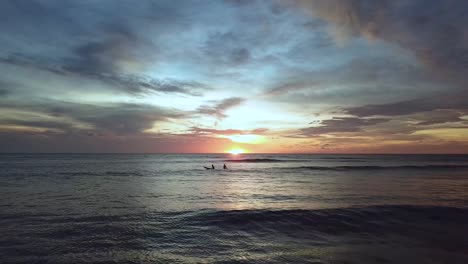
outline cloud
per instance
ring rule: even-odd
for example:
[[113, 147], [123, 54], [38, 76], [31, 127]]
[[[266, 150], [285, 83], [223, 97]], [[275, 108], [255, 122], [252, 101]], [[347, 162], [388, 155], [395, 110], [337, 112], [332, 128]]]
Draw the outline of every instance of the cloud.
[[229, 129], [212, 129], [208, 128], [192, 127], [189, 131], [195, 134], [214, 135], [236, 135], [249, 134], [253, 134], [257, 135], [260, 134], [264, 134], [269, 130], [266, 128], [259, 128], [251, 130], [247, 130]]
[[13, 85], [11, 83], [0, 80], [0, 97], [5, 97], [9, 95], [10, 94], [10, 90], [7, 88], [9, 88]]
[[237, 6], [247, 6], [253, 2], [252, 0], [224, 0], [224, 2], [230, 5]]
[[312, 136], [316, 136], [326, 134], [340, 133], [349, 132], [360, 132], [363, 128], [381, 123], [389, 121], [387, 120], [389, 119], [379, 118], [365, 119], [361, 118], [351, 117], [342, 117], [336, 118], [326, 120], [322, 121], [320, 126], [315, 127], [311, 127], [300, 129], [300, 136], [308, 137]]
[[375, 137], [370, 137], [360, 134], [353, 136], [327, 138], [322, 136], [316, 141], [312, 141], [308, 144], [304, 143], [295, 146], [298, 150], [308, 153], [311, 151], [329, 153], [366, 153], [370, 154], [383, 153], [387, 154], [418, 153], [432, 154], [435, 153], [465, 153], [468, 143], [463, 141], [445, 140], [435, 140], [429, 136], [421, 135], [383, 135]]
[[127, 71], [126, 66], [131, 65], [139, 64], [136, 54], [132, 51], [137, 50], [138, 46], [141, 41], [130, 31], [123, 29], [114, 29], [112, 31], [104, 33], [106, 35], [103, 40], [89, 42], [76, 48], [74, 52], [77, 58], [77, 59], [68, 61], [68, 65], [63, 66], [66, 71], [88, 74], [114, 74]]
[[[2, 47], [0, 54], [0, 63], [44, 71], [76, 79], [84, 78], [106, 82], [107, 87], [134, 94], [151, 92], [170, 93], [199, 96], [209, 87], [196, 80], [174, 78], [160, 74], [154, 74], [146, 67], [155, 65], [168, 57], [173, 58], [163, 39], [173, 35], [174, 30], [182, 31], [190, 27], [192, 18], [186, 13], [191, 11], [189, 3], [178, 3], [143, 1], [136, 3], [104, 1], [94, 3], [56, 2], [32, 1], [4, 1], [0, 3], [0, 15], [7, 19], [8, 23], [2, 23], [0, 27], [7, 37], [1, 39]], [[149, 72], [151, 76], [144, 74]]]
[[388, 58], [383, 56], [369, 56], [356, 58], [342, 64], [339, 64], [331, 67], [316, 69], [312, 71], [306, 71], [299, 69], [292, 69], [288, 77], [281, 76], [282, 80], [274, 84], [271, 88], [266, 91], [266, 95], [278, 95], [296, 92], [306, 89], [315, 90], [324, 87], [323, 89], [331, 88], [341, 86], [342, 89], [351, 89], [355, 90], [362, 86], [367, 87], [385, 87], [397, 89], [402, 85], [407, 91], [410, 86], [421, 85], [421, 82], [429, 85], [433, 84], [433, 80], [428, 79], [427, 74], [415, 65], [409, 62], [400, 61], [397, 59]]
[[214, 150], [221, 152], [229, 147], [229, 139], [210, 137], [196, 137], [193, 135], [150, 134], [144, 134], [128, 135], [124, 136], [94, 133], [73, 132], [67, 133], [57, 133], [51, 132], [37, 133], [33, 133], [17, 131], [4, 131], [0, 130], [0, 152], [13, 153], [13, 152], [28, 153], [34, 152], [43, 153], [55, 152], [58, 153], [70, 152], [77, 153], [213, 153]]
[[347, 114], [361, 117], [380, 116], [396, 116], [412, 114], [420, 112], [426, 112], [441, 109], [468, 109], [468, 98], [466, 93], [459, 93], [461, 94], [449, 95], [442, 95], [420, 98], [384, 104], [374, 104], [352, 107], [344, 109]]
[[[295, 1], [298, 6], [316, 16], [330, 22], [337, 41], [342, 41], [350, 37], [355, 36], [383, 40], [397, 45], [411, 52], [431, 75], [418, 71], [410, 71], [403, 75], [397, 72], [396, 76], [408, 76], [401, 79], [393, 78], [397, 82], [389, 83], [399, 87], [406, 86], [408, 91], [400, 94], [407, 98], [396, 98], [391, 102], [376, 103], [342, 108], [346, 114], [362, 118], [379, 116], [388, 117], [404, 116], [424, 113], [434, 119], [417, 121], [419, 125], [432, 125], [460, 121], [457, 113], [463, 113], [468, 107], [466, 79], [468, 60], [468, 43], [465, 26], [468, 22], [468, 18], [464, 15], [468, 10], [468, 4], [462, 1], [399, 1], [334, 0], [330, 1]], [[297, 82], [290, 85], [286, 84], [272, 91], [289, 92], [302, 88], [302, 82]], [[376, 75], [377, 79], [371, 80], [370, 85], [377, 85], [384, 82], [387, 75]], [[434, 76], [446, 83], [445, 87], [434, 81]], [[438, 84], [432, 89], [428, 90], [429, 86], [424, 87], [424, 82], [431, 84]], [[353, 81], [353, 77], [360, 76], [353, 74], [342, 79]], [[385, 88], [385, 99], [389, 100], [388, 90]], [[362, 72], [373, 73], [368, 69]], [[416, 93], [423, 90], [426, 94]], [[337, 71], [338, 77], [343, 72]], [[439, 91], [444, 88], [444, 93]]]
[[213, 106], [207, 106], [205, 105], [201, 106], [197, 109], [197, 113], [207, 115], [214, 116], [219, 119], [222, 119], [228, 116], [224, 113], [229, 109], [235, 107], [243, 103], [246, 99], [238, 97], [232, 97], [220, 101], [218, 102]]
[[38, 129], [44, 132], [47, 131], [60, 132], [69, 131], [73, 131], [75, 128], [71, 124], [64, 122], [58, 121], [36, 120], [27, 120], [15, 119], [0, 119], [0, 125], [4, 128], [13, 127], [11, 128], [16, 128], [20, 127], [24, 131], [35, 131]]
[[446, 1], [430, 0], [416, 0], [412, 1], [398, 0], [384, 0], [380, 1], [364, 0], [332, 0], [328, 1], [314, 0], [299, 0], [295, 2], [298, 6], [314, 15], [330, 22], [334, 28], [334, 33], [338, 40], [342, 40], [352, 36], [362, 36], [371, 39], [381, 39], [398, 45], [410, 51], [429, 69], [449, 81], [454, 78], [459, 82], [466, 83], [464, 76], [468, 73], [468, 42], [466, 36], [466, 32], [468, 4], [464, 1], [450, 0]]
[[107, 84], [106, 89], [109, 87], [112, 89], [122, 91], [130, 94], [135, 95], [153, 92], [166, 93], [174, 93], [195, 96], [202, 96], [203, 92], [212, 89], [207, 85], [196, 81], [192, 81], [169, 79], [157, 79], [140, 74], [136, 75], [132, 74], [122, 74], [106, 72], [105, 67], [109, 67], [110, 72], [113, 68], [109, 66], [100, 66], [97, 64], [88, 68], [85, 67], [86, 63], [77, 67], [64, 64], [66, 60], [55, 62], [45, 59], [29, 57], [23, 54], [11, 54], [6, 57], [0, 57], [0, 63], [17, 66], [36, 69], [64, 76], [80, 76], [99, 81]]
[[[54, 130], [60, 129], [62, 133], [70, 133], [77, 130], [84, 130], [97, 133], [106, 133], [120, 135], [137, 134], [153, 127], [154, 123], [160, 121], [167, 121], [171, 119], [180, 119], [187, 118], [190, 114], [172, 109], [168, 109], [149, 105], [124, 103], [102, 104], [98, 105], [51, 101], [38, 101], [25, 103], [17, 102], [9, 103], [2, 103], [3, 108], [14, 112], [16, 110], [28, 113], [35, 113], [28, 115], [24, 115], [20, 118], [0, 117], [0, 124], [9, 126], [13, 126], [17, 125], [44, 128]], [[91, 128], [78, 128], [84, 124]], [[38, 113], [42, 117], [37, 117]]]
[[[272, 88], [268, 89], [265, 93], [265, 95], [271, 96], [280, 95], [305, 89], [311, 88], [317, 86], [318, 82], [311, 80], [292, 80], [282, 84], [276, 85]], [[301, 77], [299, 78], [302, 78], [302, 74]]]
[[[70, 151], [86, 149], [125, 150], [132, 149], [137, 152], [153, 148], [184, 150], [182, 140], [219, 140], [219, 135], [278, 134], [265, 129], [249, 130], [227, 129], [226, 122], [219, 122], [219, 130], [209, 126], [213, 118], [220, 120], [230, 115], [229, 111], [245, 102], [244, 95], [249, 94], [259, 99], [255, 115], [239, 119], [236, 127], [251, 127], [253, 122], [266, 124], [297, 138], [275, 144], [270, 148], [284, 149], [299, 141], [311, 141], [324, 151], [341, 150], [347, 145], [361, 148], [377, 145], [382, 147], [388, 139], [393, 144], [417, 145], [419, 140], [431, 140], [436, 145], [435, 129], [466, 127], [467, 99], [467, 4], [462, 1], [412, 0], [336, 0], [246, 1], [240, 0], [212, 1], [91, 1], [7, 1], [0, 1], [1, 32], [0, 41], [0, 119], [2, 148], [15, 142], [27, 150], [27, 143], [46, 150], [49, 145]], [[324, 122], [306, 125], [317, 111]], [[148, 104], [181, 105], [185, 111]], [[465, 139], [457, 132], [449, 131], [447, 135], [457, 139]], [[217, 101], [211, 100], [223, 94], [233, 97]], [[8, 133], [17, 128], [17, 136]]]
[[330, 67], [317, 69], [312, 71], [306, 71], [298, 69], [282, 75], [269, 88], [264, 91], [263, 95], [270, 100], [286, 102], [303, 105], [308, 104], [322, 105], [331, 104], [348, 106], [365, 104], [370, 101], [375, 103], [386, 103], [431, 95], [439, 93], [442, 88], [448, 93], [456, 92], [459, 88], [431, 78], [425, 70], [411, 62], [380, 56], [368, 56], [363, 58], [357, 58], [345, 63]]
[[246, 39], [237, 33], [233, 32], [222, 32], [224, 33], [217, 32], [209, 36], [203, 48], [204, 54], [209, 58], [216, 64], [224, 64], [230, 66], [236, 66], [245, 64], [249, 62], [251, 58], [251, 54], [249, 50], [246, 46], [250, 40]]
[[212, 88], [202, 83], [195, 81], [188, 81], [169, 79], [160, 80], [144, 76], [138, 76], [134, 75], [128, 76], [105, 76], [98, 76], [98, 79], [109, 84], [118, 89], [131, 94], [138, 94], [154, 92], [163, 93], [171, 93], [195, 96], [202, 96], [204, 91], [211, 90]]
[[465, 112], [449, 110], [437, 110], [435, 111], [423, 113], [416, 117], [416, 118], [420, 121], [416, 124], [420, 126], [425, 126], [443, 124], [451, 122], [467, 122], [467, 120], [462, 119], [462, 117], [468, 114], [468, 111]]
[[233, 50], [231, 54], [231, 61], [235, 64], [242, 64], [247, 63], [250, 57], [250, 53], [248, 49], [244, 48], [240, 48], [240, 49]]
[[61, 66], [54, 63], [50, 61], [47, 61], [41, 58], [29, 56], [24, 54], [18, 53], [13, 53], [4, 57], [0, 57], [0, 63], [10, 65], [37, 69], [48, 72], [61, 75], [65, 75], [66, 73], [61, 67]]

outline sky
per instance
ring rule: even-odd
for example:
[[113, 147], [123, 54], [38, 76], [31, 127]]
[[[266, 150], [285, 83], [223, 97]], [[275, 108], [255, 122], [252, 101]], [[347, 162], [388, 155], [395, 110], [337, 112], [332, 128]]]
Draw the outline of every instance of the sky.
[[468, 153], [468, 12], [468, 1], [454, 0], [258, 0], [140, 1], [124, 0], [2, 0], [0, 6], [0, 152], [30, 152], [219, 153], [237, 150], [253, 153]]

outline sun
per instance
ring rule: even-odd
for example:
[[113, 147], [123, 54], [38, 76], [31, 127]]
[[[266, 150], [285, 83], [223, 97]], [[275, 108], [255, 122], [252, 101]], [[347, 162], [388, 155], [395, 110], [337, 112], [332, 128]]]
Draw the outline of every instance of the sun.
[[237, 155], [240, 154], [245, 153], [245, 150], [238, 148], [237, 149], [233, 149], [226, 151], [229, 153], [233, 155]]

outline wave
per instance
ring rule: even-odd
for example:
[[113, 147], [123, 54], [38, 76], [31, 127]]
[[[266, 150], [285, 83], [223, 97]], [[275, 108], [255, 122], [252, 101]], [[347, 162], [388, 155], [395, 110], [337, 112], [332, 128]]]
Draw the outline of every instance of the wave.
[[303, 229], [306, 227], [310, 227], [316, 230], [321, 228], [325, 232], [330, 231], [330, 227], [351, 228], [358, 228], [367, 229], [373, 226], [377, 223], [384, 224], [384, 223], [393, 224], [397, 222], [404, 224], [409, 222], [434, 221], [446, 221], [454, 223], [464, 223], [468, 222], [468, 208], [432, 206], [389, 205], [381, 205], [379, 206], [357, 207], [343, 208], [306, 210], [300, 209], [278, 210], [242, 210], [220, 211], [204, 212], [189, 216], [191, 222], [199, 222], [200, 225], [204, 225], [222, 227], [244, 226], [250, 224], [261, 224], [263, 227], [268, 226], [278, 228], [285, 228], [287, 229], [296, 227]]
[[416, 170], [433, 170], [456, 169], [468, 169], [468, 165], [411, 165], [389, 166], [374, 166], [369, 165], [365, 166], [336, 166], [332, 167], [322, 166], [310, 166], [290, 167], [286, 167], [280, 168], [286, 170], [299, 169], [304, 170], [302, 169], [309, 170], [329, 170], [333, 171], [354, 170], [399, 170], [403, 169]]
[[326, 233], [331, 232], [335, 233], [338, 229], [348, 232], [359, 229], [367, 230], [384, 225], [405, 225], [432, 222], [438, 224], [464, 224], [468, 229], [468, 207], [421, 206], [409, 205], [375, 205], [375, 206], [321, 209], [262, 209], [228, 210], [206, 209], [191, 211], [149, 211], [140, 213], [109, 215], [105, 214], [89, 215], [64, 215], [40, 213], [36, 214], [30, 213], [13, 213], [0, 216], [0, 222], [10, 224], [21, 222], [31, 222], [39, 221], [45, 228], [49, 224], [59, 224], [61, 228], [70, 228], [66, 223], [85, 224], [92, 225], [114, 223], [160, 223], [166, 225], [182, 227], [213, 227], [217, 229], [222, 228], [240, 228], [245, 231], [249, 229], [272, 228], [277, 231], [295, 229], [309, 229]]
[[[71, 253], [86, 257], [79, 263], [97, 263], [89, 253], [99, 251], [116, 253], [115, 262], [135, 263], [134, 255], [125, 255], [130, 251], [137, 251], [140, 257], [151, 251], [160, 251], [169, 252], [168, 256], [188, 255], [197, 262], [222, 255], [231, 256], [234, 249], [243, 254], [247, 252], [258, 253], [258, 248], [275, 254], [262, 254], [262, 259], [248, 263], [309, 263], [310, 256], [302, 254], [315, 246], [340, 247], [354, 244], [372, 246], [376, 244], [387, 245], [390, 250], [397, 246], [436, 249], [442, 249], [452, 254], [465, 254], [468, 243], [468, 208], [402, 206], [395, 205], [348, 208], [305, 210], [206, 210], [175, 212], [165, 212], [149, 211], [138, 213], [115, 215], [64, 215], [24, 214], [0, 215], [0, 229], [3, 237], [0, 241], [0, 246], [20, 245], [23, 251], [12, 250], [6, 251], [11, 263], [29, 263], [34, 261], [25, 261], [48, 256], [67, 258]], [[171, 261], [159, 254], [149, 256], [147, 262], [176, 263], [188, 261]], [[289, 255], [280, 255], [277, 260], [278, 252], [290, 252], [296, 248], [297, 255], [288, 260]], [[240, 263], [228, 258], [221, 263]], [[453, 263], [467, 263], [461, 261]]]
[[266, 158], [261, 158], [257, 159], [231, 159], [225, 160], [223, 161], [228, 162], [251, 163], [260, 163], [277, 162], [289, 162], [292, 160], [285, 160]]
[[80, 172], [81, 171], [77, 172], [61, 172], [60, 175], [73, 177], [74, 176], [143, 176], [143, 173], [138, 171], [114, 171], [94, 172], [90, 172], [86, 171]]

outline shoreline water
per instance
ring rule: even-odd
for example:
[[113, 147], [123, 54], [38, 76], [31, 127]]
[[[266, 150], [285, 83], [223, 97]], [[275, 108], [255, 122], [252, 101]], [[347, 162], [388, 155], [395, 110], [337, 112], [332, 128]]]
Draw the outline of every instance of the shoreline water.
[[[2, 197], [0, 204], [0, 254], [4, 263], [467, 263], [468, 203], [468, 171], [465, 166], [468, 156], [397, 156], [249, 155], [242, 155], [237, 159], [259, 159], [260, 162], [228, 162], [229, 170], [206, 171], [200, 166], [214, 163], [216, 167], [232, 157], [228, 155], [87, 155], [75, 154], [71, 155], [12, 155], [0, 160], [0, 190]], [[261, 162], [268, 159], [282, 162]]]

